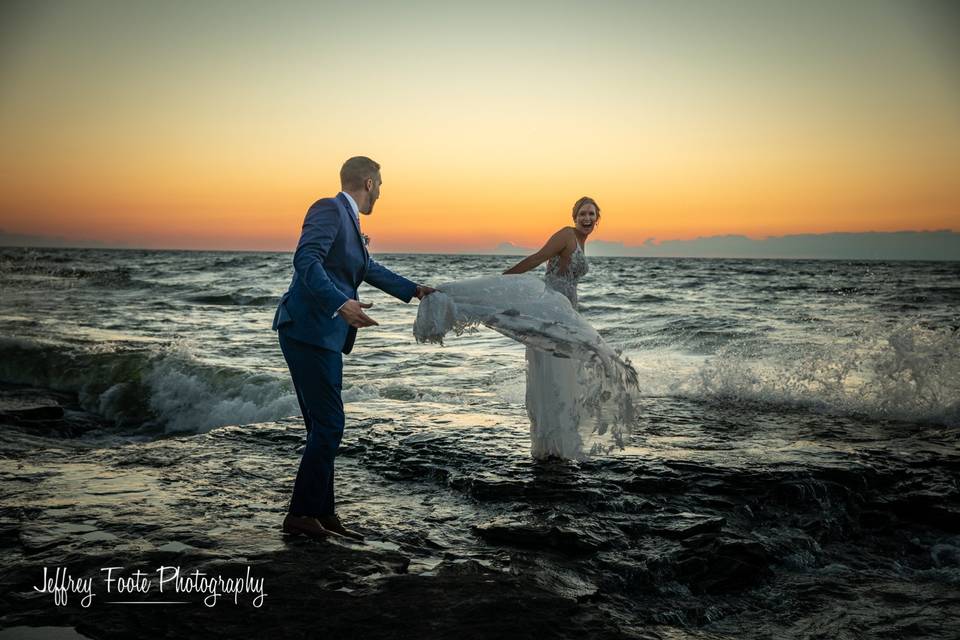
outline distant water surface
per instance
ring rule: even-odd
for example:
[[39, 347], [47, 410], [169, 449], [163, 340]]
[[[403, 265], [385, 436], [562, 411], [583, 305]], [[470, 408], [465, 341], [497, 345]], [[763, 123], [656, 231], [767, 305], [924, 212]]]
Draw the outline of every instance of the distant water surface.
[[[64, 416], [31, 421], [0, 411], [0, 526], [6, 532], [0, 588], [12, 613], [0, 615], [0, 625], [93, 625], [98, 637], [130, 637], [148, 624], [167, 624], [158, 608], [153, 623], [100, 610], [52, 617], [50, 603], [31, 594], [42, 565], [141, 566], [148, 554], [171, 554], [180, 563], [247, 558], [270, 572], [271, 605], [301, 618], [284, 630], [293, 638], [317, 629], [310, 605], [343, 589], [368, 609], [410, 583], [430, 590], [430, 576], [463, 575], [454, 590], [481, 579], [524, 584], [531, 626], [547, 617], [560, 637], [583, 637], [587, 628], [605, 637], [647, 637], [665, 640], [894, 637], [952, 640], [960, 636], [960, 263], [594, 258], [579, 291], [582, 314], [640, 370], [639, 420], [626, 451], [580, 463], [531, 461], [524, 401], [524, 348], [489, 330], [449, 337], [444, 347], [416, 344], [411, 332], [416, 310], [366, 286], [361, 292], [381, 326], [363, 330], [345, 364], [346, 430], [337, 463], [338, 513], [369, 538], [350, 558], [279, 536], [305, 432], [270, 320], [292, 271], [291, 254], [2, 249], [0, 256], [0, 383], [0, 399], [30, 400], [54, 390]], [[432, 284], [501, 272], [517, 258], [493, 256], [383, 255], [378, 260], [416, 281]], [[274, 617], [235, 618], [227, 627], [212, 625], [196, 609], [193, 620], [224, 639], [273, 625]], [[562, 600], [565, 619], [544, 612], [543, 590]], [[377, 609], [367, 617], [392, 638], [393, 626]], [[415, 581], [395, 580], [399, 565]]]
[[[581, 312], [609, 343], [624, 351], [641, 373], [641, 395], [758, 403], [777, 408], [802, 407], [832, 413], [956, 425], [960, 398], [960, 263], [681, 259], [590, 258], [590, 272], [580, 285]], [[85, 407], [121, 422], [149, 422], [170, 430], [203, 431], [220, 425], [264, 421], [296, 414], [297, 407], [271, 324], [276, 302], [288, 284], [292, 267], [289, 253], [36, 249], [0, 249], [0, 378], [4, 380], [80, 392]], [[376, 305], [370, 312], [381, 326], [361, 331], [354, 353], [346, 358], [344, 398], [349, 402], [377, 398], [484, 406], [494, 401], [523, 406], [524, 368], [523, 347], [489, 330], [449, 340], [444, 348], [415, 344], [411, 330], [416, 309], [364, 284], [360, 296]], [[379, 255], [377, 260], [413, 280], [431, 284], [502, 272], [516, 257], [453, 255]]]

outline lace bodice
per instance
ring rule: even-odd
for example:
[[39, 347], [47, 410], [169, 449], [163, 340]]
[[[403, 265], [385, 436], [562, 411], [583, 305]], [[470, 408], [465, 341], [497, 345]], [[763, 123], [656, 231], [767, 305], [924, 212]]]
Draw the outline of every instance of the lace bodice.
[[578, 306], [577, 283], [588, 271], [588, 264], [582, 248], [578, 242], [574, 251], [571, 255], [566, 271], [561, 271], [559, 255], [552, 257], [547, 263], [544, 281], [548, 287], [561, 293], [569, 299], [575, 310]]

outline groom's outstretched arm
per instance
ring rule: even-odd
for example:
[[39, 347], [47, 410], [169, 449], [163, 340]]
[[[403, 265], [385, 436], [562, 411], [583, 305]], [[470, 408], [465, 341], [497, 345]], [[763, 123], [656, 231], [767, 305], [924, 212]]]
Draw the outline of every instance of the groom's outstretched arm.
[[381, 265], [372, 258], [369, 258], [368, 267], [364, 280], [367, 283], [405, 302], [409, 302], [417, 292], [418, 285]]
[[335, 204], [331, 201], [320, 200], [309, 209], [305, 218], [299, 242], [293, 260], [295, 270], [301, 280], [316, 300], [324, 315], [333, 316], [342, 305], [350, 298], [332, 282], [323, 266], [323, 261], [330, 249], [340, 229], [341, 217]]

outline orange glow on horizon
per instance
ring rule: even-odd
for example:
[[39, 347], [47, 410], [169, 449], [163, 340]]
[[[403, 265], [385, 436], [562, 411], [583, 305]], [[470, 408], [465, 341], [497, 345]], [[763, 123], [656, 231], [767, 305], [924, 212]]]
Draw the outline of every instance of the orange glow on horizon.
[[[573, 3], [550, 16], [518, 4], [507, 21], [497, 8], [437, 6], [405, 9], [374, 1], [380, 18], [360, 40], [349, 37], [350, 10], [338, 6], [243, 12], [117, 2], [108, 21], [82, 3], [56, 2], [7, 34], [11, 40], [0, 73], [0, 232], [140, 247], [288, 250], [295, 245], [303, 215], [313, 200], [338, 193], [338, 167], [349, 155], [368, 154], [383, 165], [384, 190], [373, 215], [362, 220], [374, 251], [489, 252], [504, 241], [534, 249], [570, 220], [570, 205], [583, 194], [597, 198], [604, 216], [594, 239], [634, 246], [646, 242], [734, 234], [755, 238], [804, 233], [960, 229], [960, 97], [953, 63], [928, 28], [937, 17], [907, 3], [876, 1], [868, 9], [851, 5], [814, 9], [766, 3], [732, 3], [721, 12], [630, 4], [605, 7]], [[579, 40], [588, 21], [602, 35], [585, 48]], [[315, 24], [325, 24], [331, 38], [316, 39]]]
[[[871, 193], [870, 185], [817, 185], [815, 181], [757, 179], [758, 188], [751, 183], [724, 185], [703, 180], [696, 186], [674, 184], [642, 185], [635, 191], [598, 178], [598, 188], [569, 188], [570, 179], [558, 180], [559, 189], [552, 189], [543, 181], [524, 191], [513, 185], [457, 185], [433, 184], [412, 176], [410, 185], [400, 184], [384, 165], [384, 187], [373, 214], [361, 217], [364, 230], [371, 238], [374, 252], [489, 252], [503, 242], [536, 249], [557, 229], [570, 224], [570, 206], [581, 194], [593, 195], [601, 204], [603, 221], [591, 239], [637, 246], [652, 237], [659, 241], [732, 234], [760, 237], [807, 233], [957, 229], [960, 196], [931, 184], [905, 185], [893, 193]], [[191, 183], [182, 179], [159, 183], [156, 195], [134, 181], [115, 186], [91, 181], [77, 185], [61, 182], [58, 189], [46, 191], [28, 183], [5, 193], [0, 228], [7, 233], [61, 236], [125, 246], [228, 249], [285, 250], [295, 246], [303, 216], [314, 199], [337, 193], [336, 179], [289, 185], [224, 180], [210, 184]]]

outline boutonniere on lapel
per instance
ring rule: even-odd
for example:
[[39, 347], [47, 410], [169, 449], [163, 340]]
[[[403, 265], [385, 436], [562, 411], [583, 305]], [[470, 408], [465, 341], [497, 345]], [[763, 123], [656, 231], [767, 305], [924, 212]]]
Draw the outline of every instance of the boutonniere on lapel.
[[360, 236], [364, 246], [368, 248], [370, 241], [370, 237], [366, 234], [361, 232]]

